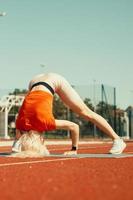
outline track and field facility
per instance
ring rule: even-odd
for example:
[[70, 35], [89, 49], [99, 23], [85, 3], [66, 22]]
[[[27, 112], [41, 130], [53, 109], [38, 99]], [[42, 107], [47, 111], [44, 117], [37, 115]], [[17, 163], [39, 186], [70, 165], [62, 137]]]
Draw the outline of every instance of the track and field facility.
[[10, 157], [9, 155], [11, 151], [11, 142], [5, 143], [0, 145], [0, 198], [3, 200], [30, 200], [28, 199], [37, 200], [74, 200], [72, 199], [81, 200], [90, 200], [94, 199], [101, 200], [129, 200], [133, 199], [133, 192], [132, 188], [133, 182], [133, 141], [127, 141], [127, 147], [123, 154], [119, 155], [110, 155], [108, 152], [112, 145], [111, 141], [80, 141], [79, 149], [77, 156], [66, 157], [61, 154], [71, 148], [71, 142], [57, 141], [46, 141], [47, 146], [51, 154], [51, 156], [40, 158], [24, 158]]

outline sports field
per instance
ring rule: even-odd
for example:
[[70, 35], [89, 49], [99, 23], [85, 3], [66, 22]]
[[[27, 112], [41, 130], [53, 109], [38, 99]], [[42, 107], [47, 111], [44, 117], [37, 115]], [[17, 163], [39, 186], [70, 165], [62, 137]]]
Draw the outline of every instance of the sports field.
[[11, 152], [11, 146], [0, 146], [0, 199], [5, 200], [30, 200], [28, 199], [37, 200], [74, 200], [72, 199], [81, 200], [95, 200], [93, 199], [102, 200], [129, 200], [133, 199], [133, 192], [132, 188], [133, 182], [133, 141], [127, 141], [127, 147], [123, 154], [116, 156], [112, 156], [108, 154], [108, 150], [109, 150], [111, 146], [111, 142], [97, 142], [93, 143], [89, 142], [80, 142], [78, 153], [80, 154], [75, 157], [62, 157], [61, 154], [70, 148], [69, 142], [64, 144], [56, 142], [52, 144], [48, 142], [47, 146], [53, 156], [41, 158], [15, 158], [6, 156]]

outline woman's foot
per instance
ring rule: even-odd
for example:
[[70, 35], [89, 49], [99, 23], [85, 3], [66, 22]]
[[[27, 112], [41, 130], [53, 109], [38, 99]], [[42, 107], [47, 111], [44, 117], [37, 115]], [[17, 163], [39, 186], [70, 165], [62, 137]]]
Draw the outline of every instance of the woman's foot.
[[122, 140], [124, 139], [119, 138], [117, 140], [116, 138], [113, 142], [113, 145], [109, 152], [109, 153], [114, 154], [121, 154], [124, 150], [126, 147], [126, 143]]

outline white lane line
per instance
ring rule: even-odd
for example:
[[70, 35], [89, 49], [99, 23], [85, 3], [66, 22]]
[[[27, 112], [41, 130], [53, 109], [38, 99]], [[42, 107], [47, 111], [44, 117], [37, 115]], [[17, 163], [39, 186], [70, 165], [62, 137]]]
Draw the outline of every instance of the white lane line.
[[77, 157], [73, 157], [75, 158], [65, 158], [53, 159], [49, 160], [37, 161], [28, 161], [20, 162], [10, 163], [6, 163], [0, 164], [0, 167], [9, 166], [21, 165], [28, 164], [44, 163], [52, 162], [61, 161], [70, 160], [77, 159], [81, 159]]

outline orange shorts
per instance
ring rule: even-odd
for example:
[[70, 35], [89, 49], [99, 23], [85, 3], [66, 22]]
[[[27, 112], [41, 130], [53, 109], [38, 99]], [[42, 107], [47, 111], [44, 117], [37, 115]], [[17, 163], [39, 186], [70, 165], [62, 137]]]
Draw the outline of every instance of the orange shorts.
[[55, 120], [52, 111], [53, 97], [54, 96], [49, 93], [44, 91], [39, 90], [37, 91], [32, 91], [28, 93], [19, 111], [19, 113], [16, 122], [16, 128], [20, 130], [26, 131], [33, 130], [40, 132], [46, 131], [53, 130], [56, 128], [55, 124]]

